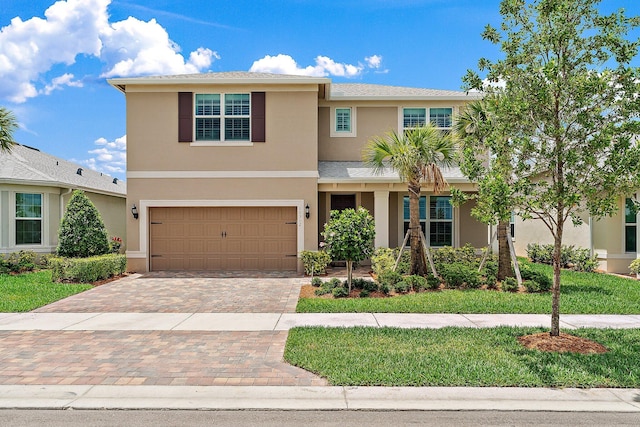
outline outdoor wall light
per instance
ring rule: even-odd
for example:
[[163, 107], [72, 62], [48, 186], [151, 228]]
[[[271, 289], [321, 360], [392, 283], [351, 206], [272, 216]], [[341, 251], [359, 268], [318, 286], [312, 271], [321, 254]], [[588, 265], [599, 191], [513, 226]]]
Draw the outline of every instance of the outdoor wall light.
[[305, 217], [308, 219], [310, 216], [310, 207], [308, 203], [305, 207]]
[[135, 204], [134, 204], [131, 209], [131, 212], [134, 218], [134, 219], [138, 219], [138, 215], [139, 216], [137, 208]]

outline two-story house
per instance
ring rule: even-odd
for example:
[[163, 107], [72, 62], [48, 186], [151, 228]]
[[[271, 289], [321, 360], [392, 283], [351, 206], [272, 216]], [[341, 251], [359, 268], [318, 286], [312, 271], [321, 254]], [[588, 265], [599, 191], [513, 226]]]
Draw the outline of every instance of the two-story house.
[[[298, 254], [303, 250], [317, 250], [321, 232], [331, 209], [364, 206], [374, 215], [377, 247], [395, 247], [402, 243], [409, 221], [407, 187], [392, 170], [377, 176], [361, 162], [362, 149], [371, 137], [393, 130], [399, 131], [431, 121], [445, 131], [449, 129], [457, 110], [475, 96], [463, 92], [361, 84], [338, 84], [324, 78], [241, 72], [112, 79], [108, 82], [125, 94], [127, 122], [127, 205], [137, 213], [127, 218], [128, 267], [131, 271], [184, 270], [302, 270]], [[425, 185], [420, 203], [421, 222], [432, 246], [459, 246], [469, 243], [476, 247], [487, 246], [488, 229], [471, 216], [472, 201], [459, 208], [451, 207], [448, 193], [434, 194]], [[474, 187], [456, 168], [444, 170], [448, 182], [464, 190], [473, 191]]]

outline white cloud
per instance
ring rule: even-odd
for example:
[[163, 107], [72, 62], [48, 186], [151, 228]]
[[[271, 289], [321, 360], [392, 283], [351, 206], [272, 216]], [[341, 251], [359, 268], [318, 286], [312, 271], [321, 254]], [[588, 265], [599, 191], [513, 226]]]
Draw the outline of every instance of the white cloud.
[[58, 77], [52, 79], [51, 84], [46, 85], [44, 89], [39, 92], [48, 95], [56, 89], [60, 89], [64, 86], [77, 87], [83, 87], [83, 83], [80, 81], [73, 81], [74, 75], [69, 73], [66, 73]]
[[190, 53], [188, 61], [180, 52], [180, 47], [170, 39], [166, 30], [153, 19], [147, 22], [131, 17], [122, 21], [110, 22], [107, 8], [111, 0], [61, 0], [56, 2], [44, 12], [45, 18], [34, 17], [25, 21], [17, 17], [0, 31], [0, 97], [16, 103], [21, 103], [40, 94], [50, 94], [54, 89], [81, 84], [64, 75], [42, 84], [43, 75], [60, 63], [71, 67], [79, 54], [97, 58], [105, 64], [104, 77], [172, 73], [193, 73], [208, 69], [212, 62], [220, 57], [217, 53], [209, 49], [201, 47]]
[[87, 152], [93, 156], [91, 158], [79, 161], [71, 160], [84, 165], [94, 170], [111, 174], [123, 174], [126, 170], [126, 135], [111, 141], [102, 137], [93, 142], [99, 147]]
[[365, 67], [362, 64], [354, 65], [336, 62], [331, 58], [324, 56], [317, 56], [315, 59], [315, 65], [310, 65], [306, 67], [300, 67], [297, 63], [291, 56], [283, 54], [279, 54], [275, 56], [268, 55], [258, 60], [254, 61], [249, 71], [254, 72], [262, 72], [280, 74], [300, 75], [322, 77], [328, 76], [353, 77], [361, 75]]
[[373, 55], [369, 57], [365, 57], [365, 61], [367, 64], [368, 68], [374, 69], [376, 73], [385, 74], [389, 72], [389, 70], [385, 68], [382, 68], [382, 65], [383, 57], [379, 55]]

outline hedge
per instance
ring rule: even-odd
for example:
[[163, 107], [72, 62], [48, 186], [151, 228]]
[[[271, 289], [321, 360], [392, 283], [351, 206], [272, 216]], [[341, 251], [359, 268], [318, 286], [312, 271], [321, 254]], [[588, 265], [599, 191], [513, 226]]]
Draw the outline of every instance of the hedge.
[[60, 282], [86, 283], [101, 280], [124, 273], [126, 269], [126, 256], [121, 254], [108, 254], [85, 258], [73, 258], [53, 257], [49, 259], [49, 266], [52, 272], [52, 280]]

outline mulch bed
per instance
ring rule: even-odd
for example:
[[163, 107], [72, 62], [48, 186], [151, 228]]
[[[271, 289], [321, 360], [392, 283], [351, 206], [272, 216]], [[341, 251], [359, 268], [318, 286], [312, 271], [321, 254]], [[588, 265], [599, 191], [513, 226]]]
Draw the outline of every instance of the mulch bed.
[[547, 332], [546, 332], [519, 337], [518, 340], [524, 347], [541, 351], [550, 352], [567, 352], [583, 354], [600, 354], [608, 352], [607, 348], [596, 342], [583, 338], [567, 334], [561, 332], [559, 336], [552, 336]]

